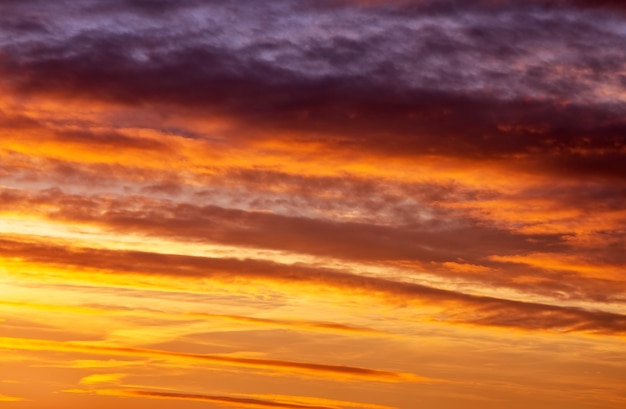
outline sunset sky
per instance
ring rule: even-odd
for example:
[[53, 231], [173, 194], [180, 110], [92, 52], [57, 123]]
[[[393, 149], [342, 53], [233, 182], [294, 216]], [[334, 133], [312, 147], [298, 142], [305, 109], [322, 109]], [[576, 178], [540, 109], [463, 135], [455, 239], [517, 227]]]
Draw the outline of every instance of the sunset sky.
[[341, 409], [619, 409], [626, 407], [626, 2], [612, 0], [0, 0], [0, 407], [10, 409], [168, 409], [172, 408]]

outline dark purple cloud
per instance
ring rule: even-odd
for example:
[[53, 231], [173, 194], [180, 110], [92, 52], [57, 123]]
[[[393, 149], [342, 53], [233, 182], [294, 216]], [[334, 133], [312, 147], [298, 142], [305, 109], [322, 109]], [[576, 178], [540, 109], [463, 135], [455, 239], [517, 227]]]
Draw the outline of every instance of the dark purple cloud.
[[[295, 131], [293, 138], [306, 140], [314, 135], [334, 149], [356, 149], [397, 156], [446, 155], [475, 158], [521, 159], [519, 166], [571, 174], [620, 178], [626, 173], [624, 154], [626, 128], [622, 73], [626, 67], [624, 17], [601, 8], [580, 8], [581, 2], [561, 2], [551, 8], [540, 2], [478, 2], [463, 6], [456, 2], [397, 2], [360, 5], [356, 2], [298, 2], [282, 1], [260, 2], [87, 2], [52, 8], [44, 2], [9, 3], [8, 14], [24, 24], [3, 26], [0, 36], [1, 57], [0, 64], [4, 86], [22, 94], [52, 93], [70, 98], [107, 101], [137, 107], [184, 107], [192, 115], [230, 117], [242, 125], [238, 138], [281, 130]], [[246, 124], [254, 124], [255, 132], [249, 131]]]

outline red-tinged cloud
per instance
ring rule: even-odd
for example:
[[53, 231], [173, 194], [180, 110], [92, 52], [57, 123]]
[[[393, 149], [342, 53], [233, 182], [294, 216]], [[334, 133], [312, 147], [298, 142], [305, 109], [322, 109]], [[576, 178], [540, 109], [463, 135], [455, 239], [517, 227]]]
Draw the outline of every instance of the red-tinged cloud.
[[[439, 221], [415, 220], [411, 223], [392, 225], [379, 225], [374, 219], [370, 223], [318, 219], [187, 203], [175, 203], [143, 197], [125, 197], [68, 195], [59, 190], [48, 190], [35, 194], [6, 189], [0, 192], [0, 208], [7, 212], [16, 209], [57, 222], [61, 221], [99, 226], [113, 233], [138, 234], [177, 240], [270, 249], [354, 261], [408, 266], [419, 271], [431, 271], [440, 275], [464, 277], [493, 286], [503, 286], [546, 295], [566, 294], [565, 298], [604, 301], [617, 301], [623, 296], [624, 288], [617, 273], [626, 263], [623, 253], [614, 251], [620, 237], [617, 231], [612, 239], [605, 234], [604, 240], [587, 248], [582, 248], [569, 240], [567, 226], [563, 234], [547, 233], [521, 233], [485, 224], [482, 220], [448, 212], [439, 212]], [[532, 253], [570, 261], [558, 263], [531, 262]], [[590, 190], [588, 200], [581, 195], [581, 206], [591, 206], [595, 199]], [[464, 264], [484, 267], [471, 271], [453, 267]], [[42, 257], [41, 261], [46, 262], [46, 251], [32, 253], [31, 258]], [[594, 274], [589, 268], [578, 269], [577, 265], [596, 265]], [[104, 259], [101, 265], [123, 270], [123, 265], [112, 266]], [[606, 203], [608, 213], [611, 209], [610, 203]], [[90, 267], [87, 260], [83, 267]]]
[[[210, 205], [200, 206], [189, 203], [175, 203], [148, 198], [136, 197], [132, 198], [94, 197], [64, 194], [60, 189], [45, 190], [37, 195], [14, 190], [3, 190], [0, 202], [4, 209], [19, 208], [44, 209], [44, 215], [52, 220], [95, 225], [121, 232], [134, 232], [163, 237], [256, 247], [322, 255], [355, 260], [386, 260], [451, 261], [463, 256], [469, 259], [494, 254], [501, 247], [529, 251], [551, 248], [555, 250], [563, 249], [564, 244], [558, 234], [520, 235], [488, 226], [484, 227], [464, 223], [438, 228], [427, 223], [423, 226], [398, 227], [352, 222], [338, 222], [253, 211], [247, 211]], [[457, 247], [461, 236], [466, 246]]]
[[326, 364], [255, 358], [245, 358], [208, 354], [198, 354], [172, 351], [125, 347], [100, 345], [85, 343], [4, 337], [0, 337], [0, 348], [23, 350], [67, 352], [90, 354], [96, 354], [167, 358], [209, 363], [211, 364], [249, 368], [260, 368], [283, 372], [299, 373], [304, 375], [336, 378], [340, 379], [359, 378], [387, 382], [422, 381], [426, 382], [437, 381], [427, 378], [423, 378], [413, 374], [341, 365]]
[[242, 407], [260, 407], [290, 409], [339, 409], [339, 406], [323, 406], [312, 404], [289, 403], [270, 400], [243, 397], [182, 393], [169, 392], [145, 390], [119, 390], [117, 391], [108, 391], [105, 393], [121, 396], [131, 396], [149, 398], [181, 400], [190, 400], [212, 402], [224, 405]]
[[[235, 139], [266, 139], [278, 132], [291, 132], [291, 142], [318, 141], [332, 149], [369, 151], [392, 156], [450, 155], [478, 159], [514, 159], [525, 169], [622, 179], [624, 172], [623, 66], [621, 17], [601, 9], [589, 10], [565, 1], [553, 9], [517, 1], [480, 3], [469, 7], [471, 18], [459, 19], [457, 9], [428, 2], [361, 7], [353, 3], [326, 3], [327, 7], [283, 0], [237, 7], [228, 2], [186, 3], [178, 7], [167, 5], [168, 13], [140, 13], [134, 16], [135, 31], [119, 30], [128, 2], [79, 7], [63, 26], [53, 19], [58, 11], [36, 1], [28, 6], [47, 10], [49, 18], [39, 18], [46, 31], [34, 29], [14, 44], [5, 44], [0, 65], [4, 87], [19, 95], [51, 94], [66, 99], [76, 98], [161, 110], [174, 106], [186, 108], [189, 115], [229, 117], [241, 131], [229, 136]], [[8, 8], [15, 17], [29, 14], [18, 3]], [[226, 22], [235, 17], [239, 23], [234, 31]], [[439, 10], [423, 14], [424, 3]], [[7, 39], [17, 28], [3, 30]], [[171, 31], [172, 21], [184, 29]]]
[[626, 334], [626, 316], [606, 311], [592, 311], [579, 308], [520, 301], [484, 296], [474, 295], [412, 283], [360, 275], [349, 272], [298, 265], [287, 265], [268, 261], [158, 254], [134, 251], [101, 250], [82, 248], [72, 250], [56, 246], [37, 244], [27, 244], [4, 241], [2, 257], [17, 257], [28, 262], [64, 267], [76, 272], [93, 270], [115, 274], [131, 274], [176, 278], [207, 278], [228, 282], [236, 278], [270, 283], [279, 283], [307, 287], [316, 286], [336, 288], [350, 295], [367, 296], [393, 303], [399, 302], [437, 307], [445, 312], [439, 319], [450, 322], [535, 330], [576, 331], [620, 335]]
[[133, 308], [135, 309], [113, 307], [96, 303], [85, 306], [64, 306], [31, 302], [22, 302], [0, 301], [0, 307], [7, 307], [17, 309], [31, 309], [43, 311], [56, 311], [84, 315], [100, 315], [109, 313], [118, 314], [126, 314], [168, 319], [180, 319], [181, 317], [191, 319], [231, 321], [237, 323], [273, 328], [283, 328], [302, 331], [329, 332], [359, 335], [382, 335], [383, 333], [374, 329], [327, 321], [317, 321], [298, 319], [274, 319], [237, 315], [230, 315], [188, 311], [184, 312], [170, 313], [148, 308], [144, 309]]

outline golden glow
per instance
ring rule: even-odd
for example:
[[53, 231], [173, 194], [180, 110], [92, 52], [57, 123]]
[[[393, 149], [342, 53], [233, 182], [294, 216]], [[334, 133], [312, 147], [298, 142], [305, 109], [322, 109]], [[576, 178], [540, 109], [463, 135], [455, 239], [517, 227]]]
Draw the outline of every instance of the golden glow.
[[[508, 102], [509, 96], [493, 95], [489, 112], [473, 111], [473, 95], [449, 95], [451, 107], [438, 107], [437, 95], [412, 99], [413, 89], [390, 105], [353, 101], [334, 88], [308, 100], [307, 90], [281, 88], [281, 77], [263, 85], [280, 88], [280, 95], [267, 95], [268, 114], [264, 102], [237, 110], [202, 87], [185, 102], [183, 89], [168, 89], [169, 77], [153, 85], [164, 95], [114, 96], [84, 80], [79, 67], [66, 66], [63, 85], [19, 87], [33, 75], [24, 56], [24, 78], [5, 79], [10, 54], [0, 49], [0, 374], [0, 405], [15, 409], [152, 408], [427, 409], [620, 409], [626, 406], [626, 281], [624, 188], [622, 123], [615, 113], [588, 113], [580, 132], [567, 126], [585, 107], [565, 100]], [[623, 103], [623, 93], [609, 82], [586, 96]], [[355, 0], [340, 7], [384, 7], [385, 0]], [[140, 3], [132, 6], [149, 14], [163, 6]], [[125, 68], [113, 60], [100, 79]], [[225, 93], [245, 87], [232, 80]], [[186, 78], [187, 72], [170, 71], [168, 75]], [[568, 70], [558, 65], [553, 71], [565, 76]], [[319, 79], [307, 76], [306, 89]], [[28, 34], [14, 48], [26, 47]], [[33, 21], [46, 13], [33, 10]], [[332, 27], [315, 28], [335, 35]], [[15, 23], [27, 32], [29, 22]]]

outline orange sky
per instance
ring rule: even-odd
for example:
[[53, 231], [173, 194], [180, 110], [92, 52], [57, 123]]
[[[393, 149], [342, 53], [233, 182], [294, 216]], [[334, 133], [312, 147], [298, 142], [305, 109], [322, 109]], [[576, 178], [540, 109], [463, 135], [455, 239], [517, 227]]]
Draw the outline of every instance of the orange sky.
[[62, 3], [8, 0], [0, 6], [0, 404], [14, 409], [119, 408], [452, 409], [462, 408], [615, 409], [626, 406], [626, 100], [625, 9], [618, 2], [561, 0], [549, 8], [539, 1], [320, 1], [272, 0], [267, 2], [98, 0]]

